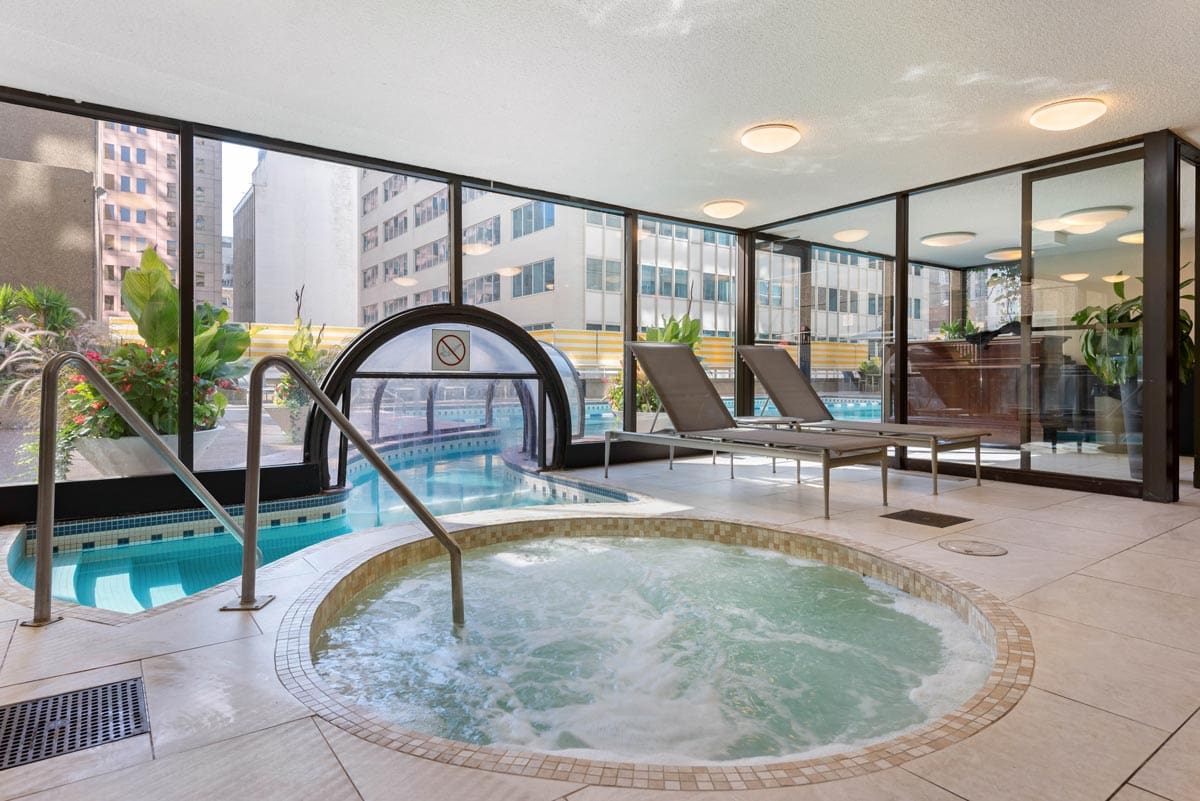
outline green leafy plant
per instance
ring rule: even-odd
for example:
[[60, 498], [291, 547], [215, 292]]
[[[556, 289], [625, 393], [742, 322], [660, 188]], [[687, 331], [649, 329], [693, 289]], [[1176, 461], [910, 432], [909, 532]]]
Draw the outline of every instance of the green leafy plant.
[[[649, 342], [670, 342], [688, 344], [694, 351], [701, 341], [701, 321], [690, 317], [690, 301], [686, 312], [679, 318], [663, 315], [661, 327], [649, 327], [645, 333], [645, 340]], [[659, 399], [652, 385], [639, 369], [637, 377], [636, 390], [637, 412], [655, 412], [659, 406]], [[623, 410], [624, 392], [622, 373], [618, 373], [609, 383], [605, 395], [611, 407], [616, 411]]]
[[1005, 323], [1016, 320], [1019, 314], [1021, 299], [1021, 279], [1019, 262], [989, 268], [986, 284], [990, 301], [1000, 304]]
[[[1087, 327], [1081, 338], [1081, 351], [1085, 362], [1091, 371], [1107, 385], [1120, 385], [1135, 381], [1140, 376], [1143, 347], [1143, 332], [1142, 323], [1144, 312], [1143, 295], [1126, 298], [1125, 281], [1111, 284], [1118, 301], [1106, 307], [1096, 305], [1085, 307], [1074, 314], [1072, 319], [1075, 324]], [[1195, 347], [1190, 335], [1193, 327], [1193, 321], [1188, 311], [1180, 307], [1178, 311], [1179, 327], [1179, 366], [1181, 383], [1188, 383], [1195, 359]], [[1180, 284], [1183, 290], [1193, 282], [1189, 279]], [[1195, 299], [1192, 294], [1180, 296], [1187, 300]]]
[[970, 334], [978, 333], [980, 330], [970, 319], [964, 320], [956, 320], [949, 322], [944, 322], [940, 325], [939, 332], [943, 335], [945, 339], [961, 339]]
[[21, 418], [35, 414], [41, 371], [47, 360], [63, 350], [79, 350], [85, 341], [100, 338], [98, 333], [87, 328], [84, 313], [71, 306], [65, 293], [47, 285], [23, 286], [0, 284], [0, 404], [15, 409]]
[[[160, 435], [178, 434], [180, 294], [171, 281], [170, 272], [152, 247], [143, 252], [140, 268], [127, 272], [122, 283], [122, 301], [133, 318], [144, 343], [124, 343], [112, 349], [86, 351], [86, 358], [111, 382]], [[194, 398], [193, 431], [215, 428], [229, 402], [222, 390], [232, 390], [249, 369], [248, 360], [242, 357], [250, 344], [251, 333], [242, 326], [228, 322], [228, 312], [205, 303], [195, 309], [193, 331], [194, 375], [181, 380], [191, 383]], [[75, 442], [82, 437], [117, 438], [133, 435], [134, 431], [82, 375], [72, 375], [60, 429], [60, 471], [65, 474]]]
[[859, 368], [860, 373], [864, 376], [878, 376], [881, 372], [881, 366], [878, 358], [872, 357], [860, 363]]
[[[325, 328], [323, 324], [314, 337], [312, 329], [312, 321], [305, 323], [298, 316], [295, 320], [295, 331], [288, 342], [287, 355], [298, 363], [310, 378], [319, 380], [323, 372], [323, 354], [320, 348], [323, 340]], [[296, 410], [306, 409], [311, 401], [311, 397], [290, 373], [285, 373], [275, 387], [274, 404]]]

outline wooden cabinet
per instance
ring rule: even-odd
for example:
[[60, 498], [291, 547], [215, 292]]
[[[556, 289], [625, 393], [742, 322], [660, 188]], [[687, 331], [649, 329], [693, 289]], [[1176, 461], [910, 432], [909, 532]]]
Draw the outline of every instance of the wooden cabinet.
[[990, 442], [1016, 446], [1021, 444], [1021, 420], [1027, 412], [1031, 418], [1031, 439], [1037, 441], [1054, 437], [1054, 432], [1069, 427], [1068, 408], [1062, 391], [1063, 350], [1064, 336], [1034, 336], [1031, 342], [1030, 376], [1032, 409], [1024, 408], [1020, 380], [1022, 370], [1021, 337], [1012, 335], [996, 337], [986, 344], [976, 344], [962, 340], [917, 342], [909, 344], [909, 382], [908, 419], [910, 423], [945, 424], [959, 423], [990, 428], [993, 433]]

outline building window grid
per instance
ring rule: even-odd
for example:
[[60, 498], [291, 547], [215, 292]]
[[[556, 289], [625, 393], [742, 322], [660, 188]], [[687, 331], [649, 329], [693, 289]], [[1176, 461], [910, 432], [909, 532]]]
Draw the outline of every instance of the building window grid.
[[374, 286], [378, 283], [379, 271], [379, 265], [377, 264], [362, 270], [362, 288], [365, 289]]
[[407, 296], [399, 297], [383, 301], [383, 314], [386, 318], [392, 316], [407, 308], [408, 302]]
[[443, 189], [418, 202], [414, 207], [414, 217], [413, 224], [415, 228], [432, 221], [448, 212], [448, 188]]
[[462, 240], [464, 247], [471, 245], [491, 247], [499, 244], [501, 240], [500, 229], [500, 218], [498, 214], [490, 218], [463, 229]]
[[512, 238], [516, 239], [553, 226], [555, 222], [555, 204], [543, 201], [533, 201], [512, 209]]
[[464, 302], [469, 305], [480, 305], [501, 300], [501, 283], [499, 274], [494, 272], [464, 281]]
[[436, 267], [448, 261], [448, 237], [441, 238], [418, 247], [414, 250], [414, 272], [418, 272]]
[[374, 210], [378, 206], [379, 192], [379, 188], [377, 187], [362, 196], [361, 201], [361, 215], [364, 216]]
[[383, 226], [383, 237], [385, 243], [397, 237], [408, 232], [408, 218], [407, 209], [384, 221]]
[[404, 253], [383, 262], [383, 276], [385, 280], [406, 275], [408, 274], [408, 253]]
[[512, 276], [512, 298], [516, 298], [553, 291], [555, 287], [555, 260], [551, 258], [522, 266], [519, 274]]
[[406, 190], [408, 181], [407, 176], [401, 175], [390, 175], [385, 180], [383, 184], [383, 200], [386, 202], [400, 194]]

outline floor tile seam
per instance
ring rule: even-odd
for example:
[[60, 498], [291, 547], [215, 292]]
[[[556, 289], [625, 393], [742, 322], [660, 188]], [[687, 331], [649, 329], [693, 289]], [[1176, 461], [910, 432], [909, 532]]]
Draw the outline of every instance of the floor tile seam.
[[1083, 572], [1113, 557], [1104, 557], [1072, 572], [1072, 575], [1079, 575], [1091, 579], [1131, 588], [1143, 590], [1178, 598], [1186, 598], [1200, 604], [1200, 597], [1158, 588], [1141, 585]]
[[336, 750], [331, 743], [319, 723], [319, 718], [315, 715], [308, 715], [309, 719], [331, 755], [338, 765], [347, 781], [353, 789], [360, 801], [364, 801], [365, 797], [358, 787]]
[[[26, 680], [5, 684], [0, 682], [0, 690], [7, 690], [18, 687], [23, 684], [29, 684], [37, 682], [43, 682], [55, 679], [86, 673], [97, 670], [104, 670], [134, 663], [140, 663], [141, 658], [134, 658], [99, 666], [83, 668]], [[141, 669], [139, 664], [139, 673], [140, 675]]]
[[1131, 786], [1157, 799], [1163, 799], [1163, 801], [1175, 801], [1175, 800], [1154, 791], [1148, 789], [1130, 780], [1121, 786], [1113, 795], [1109, 797], [1109, 801], [1126, 786]]
[[160, 762], [176, 758], [200, 750], [216, 746], [240, 739], [263, 735], [263, 733], [287, 726], [292, 726], [308, 718], [314, 718], [318, 716], [310, 710], [306, 710], [307, 714], [303, 714], [285, 721], [274, 722], [266, 726], [192, 745], [155, 757], [154, 762]]
[[[40, 787], [11, 796], [4, 796], [9, 801], [13, 801], [59, 789], [125, 770], [141, 767], [155, 763], [155, 759], [151, 755], [151, 759], [106, 770], [102, 769], [95, 773], [82, 777], [65, 781], [55, 784]], [[72, 753], [83, 753], [87, 751], [115, 744], [114, 742], [104, 743], [104, 744]], [[137, 735], [132, 738], [125, 738], [125, 742], [131, 741], [141, 736], [149, 736], [149, 731], [142, 735]], [[53, 760], [45, 760], [49, 762]]]
[[[1161, 535], [1155, 534], [1143, 539], [1136, 539], [1132, 536], [1063, 523], [1026, 517], [1018, 512], [1007, 518], [1031, 526], [1044, 526], [1048, 524], [1089, 534], [1099, 534], [1129, 541], [1135, 546]], [[1032, 510], [1019, 510], [1023, 512]]]
[[[1126, 784], [1131, 784], [1139, 772], [1151, 762], [1172, 739], [1200, 713], [1200, 708], [1197, 708], [1173, 731], [1129, 774], [1127, 778], [1121, 782], [1116, 791], [1109, 797], [1110, 801], [1113, 796]], [[1143, 789], [1139, 785], [1139, 789]]]
[[1177, 654], [1193, 657], [1200, 657], [1200, 652], [1181, 648], [1171, 645], [1157, 642], [1125, 633], [1055, 615], [1039, 610], [1028, 609], [1021, 607], [1022, 611], [1053, 618], [1078, 626], [1111, 634], [1171, 651]]
[[1139, 550], [1144, 543], [1132, 549], [1136, 553], [1144, 555], [1153, 556], [1174, 561], [1181, 561], [1196, 566], [1196, 570], [1200, 571], [1200, 558], [1193, 558], [1145, 550]]
[[1170, 645], [1143, 637], [1139, 637], [1126, 632], [1094, 625], [1041, 610], [1019, 606], [1017, 602], [1022, 598], [1043, 588], [1037, 588], [1004, 603], [1015, 609], [1039, 614], [1077, 625], [1081, 625], [1107, 632], [1113, 634], [1153, 645], [1178, 651], [1195, 656], [1200, 655], [1200, 649], [1193, 650]]
[[[927, 783], [958, 799], [962, 799], [962, 801], [971, 801], [968, 797], [960, 794], [912, 770], [911, 767], [914, 763], [921, 761], [919, 757], [918, 759], [910, 760], [896, 767], [920, 781]], [[949, 746], [947, 751], [954, 746]]]
[[14, 619], [14, 624], [5, 642], [4, 649], [0, 654], [0, 674], [2, 674], [3, 668], [9, 653], [11, 652], [16, 631], [20, 623], [19, 619]]
[[1038, 684], [1035, 671], [1035, 677], [1030, 684], [1042, 692], [1091, 709], [1101, 713], [1125, 720], [1156, 731], [1168, 738], [1172, 735], [1172, 730], [1163, 728], [1115, 711], [1098, 706], [1094, 704], [1072, 696], [1060, 691], [1049, 689]]
[[151, 705], [147, 688], [144, 660], [138, 660], [138, 671], [142, 684], [142, 698], [145, 708], [146, 732], [149, 736], [151, 762], [158, 758], [154, 735], [154, 730], [151, 724]]

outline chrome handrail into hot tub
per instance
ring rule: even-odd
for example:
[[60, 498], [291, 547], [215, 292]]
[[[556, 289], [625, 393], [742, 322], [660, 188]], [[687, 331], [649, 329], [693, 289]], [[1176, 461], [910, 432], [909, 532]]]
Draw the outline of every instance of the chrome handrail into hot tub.
[[286, 371], [299, 382], [321, 410], [358, 449], [360, 453], [406, 504], [430, 532], [448, 551], [450, 557], [453, 621], [457, 626], [465, 623], [462, 581], [462, 548], [416, 495], [410, 490], [335, 404], [316, 384], [296, 361], [281, 355], [270, 355], [259, 360], [250, 374], [245, 498], [242, 591], [240, 602], [225, 609], [255, 609], [255, 574], [252, 549], [257, 539], [260, 484], [260, 447], [262, 435], [262, 416], [265, 372], [272, 367]]
[[200, 482], [149, 424], [83, 354], [67, 350], [50, 358], [42, 370], [38, 452], [38, 491], [35, 548], [34, 619], [21, 625], [38, 627], [47, 625], [59, 619], [51, 617], [51, 590], [56, 481], [55, 462], [57, 448], [58, 382], [61, 369], [73, 361], [88, 381], [118, 412], [122, 417], [168, 465], [176, 476], [225, 527], [249, 555], [252, 573], [263, 557], [258, 547], [248, 548], [242, 529], [222, 505]]

